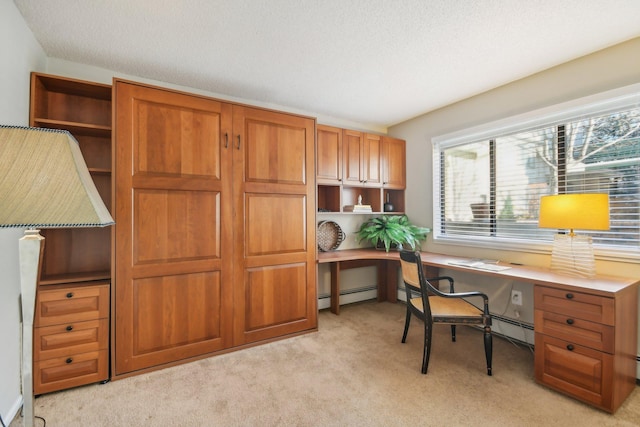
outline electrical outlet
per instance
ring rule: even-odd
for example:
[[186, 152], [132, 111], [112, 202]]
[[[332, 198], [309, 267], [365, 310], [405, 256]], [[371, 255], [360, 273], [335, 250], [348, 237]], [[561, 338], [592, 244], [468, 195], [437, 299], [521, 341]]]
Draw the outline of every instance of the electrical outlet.
[[518, 290], [512, 290], [511, 293], [511, 302], [513, 305], [522, 306], [523, 302], [522, 296], [522, 292]]

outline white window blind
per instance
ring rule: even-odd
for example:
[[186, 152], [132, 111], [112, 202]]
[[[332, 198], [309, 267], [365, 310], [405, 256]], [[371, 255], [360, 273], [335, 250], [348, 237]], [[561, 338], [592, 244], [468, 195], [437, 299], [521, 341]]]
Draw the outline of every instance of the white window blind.
[[553, 194], [604, 192], [610, 195], [610, 230], [603, 232], [586, 232], [594, 238], [594, 245], [629, 252], [640, 253], [640, 107], [637, 100], [639, 94], [616, 101], [606, 100], [593, 105], [569, 109], [520, 121], [516, 120], [477, 132], [459, 133], [450, 138], [442, 137], [434, 140], [434, 169], [437, 175], [435, 180], [434, 233], [436, 240], [450, 239], [475, 244], [479, 242], [508, 242], [525, 247], [539, 243], [551, 242], [557, 230], [542, 229], [537, 227], [540, 196]]

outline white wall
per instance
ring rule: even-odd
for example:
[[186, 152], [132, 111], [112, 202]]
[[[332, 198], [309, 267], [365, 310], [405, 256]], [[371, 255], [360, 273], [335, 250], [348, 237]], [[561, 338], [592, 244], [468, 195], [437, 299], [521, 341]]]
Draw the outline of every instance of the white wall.
[[[11, 125], [28, 125], [29, 99], [29, 72], [34, 71], [43, 71], [46, 64], [46, 57], [11, 0], [0, 0], [0, 51], [3, 55], [0, 61], [0, 124]], [[0, 229], [0, 326], [0, 348], [0, 414], [7, 425], [13, 418], [21, 406], [21, 385], [20, 374], [21, 340], [20, 307], [19, 300], [20, 290], [19, 275], [18, 242], [24, 231], [19, 229]]]

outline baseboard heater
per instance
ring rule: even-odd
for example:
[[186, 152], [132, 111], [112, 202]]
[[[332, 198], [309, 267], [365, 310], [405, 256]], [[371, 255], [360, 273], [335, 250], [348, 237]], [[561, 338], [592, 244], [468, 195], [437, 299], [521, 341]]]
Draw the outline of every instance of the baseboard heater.
[[[345, 290], [342, 290], [340, 294], [340, 305], [348, 304], [377, 298], [377, 285], [371, 285], [362, 287]], [[330, 294], [323, 294], [318, 296], [318, 309], [323, 309], [330, 308]]]

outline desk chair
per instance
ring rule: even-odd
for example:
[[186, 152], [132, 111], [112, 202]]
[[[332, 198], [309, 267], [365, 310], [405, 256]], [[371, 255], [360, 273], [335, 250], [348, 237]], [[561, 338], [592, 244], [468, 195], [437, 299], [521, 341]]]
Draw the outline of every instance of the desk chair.
[[[479, 292], [454, 293], [454, 280], [447, 276], [425, 279], [419, 252], [401, 251], [400, 253], [402, 274], [406, 292], [407, 302], [406, 318], [402, 343], [405, 343], [412, 315], [416, 316], [424, 322], [424, 348], [422, 368], [422, 374], [427, 373], [431, 347], [432, 329], [434, 323], [451, 324], [452, 341], [456, 342], [456, 324], [476, 324], [484, 326], [484, 344], [488, 375], [492, 375], [492, 349], [491, 316], [489, 310], [487, 294]], [[449, 293], [443, 292], [433, 286], [430, 281], [444, 281], [448, 281], [450, 286]], [[484, 305], [483, 311], [463, 299], [469, 297], [482, 297]]]

